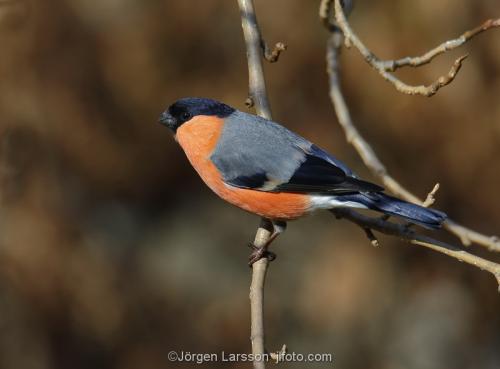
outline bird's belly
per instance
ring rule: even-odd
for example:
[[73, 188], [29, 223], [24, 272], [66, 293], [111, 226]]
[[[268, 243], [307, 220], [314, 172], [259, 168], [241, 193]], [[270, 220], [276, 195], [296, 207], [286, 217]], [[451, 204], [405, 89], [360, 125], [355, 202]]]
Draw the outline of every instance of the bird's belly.
[[222, 191], [218, 193], [216, 189], [214, 190], [221, 197], [232, 204], [252, 213], [271, 219], [288, 220], [295, 219], [304, 215], [309, 211], [309, 202], [306, 196], [301, 194], [279, 193], [274, 193], [258, 191], [233, 187], [223, 184], [226, 188]]
[[273, 193], [240, 188], [225, 184], [215, 166], [208, 158], [205, 163], [191, 161], [192, 165], [209, 188], [213, 191], [220, 197], [230, 203], [252, 213], [271, 219], [289, 220], [298, 218], [308, 212], [310, 207], [308, 196], [300, 194], [284, 193]]

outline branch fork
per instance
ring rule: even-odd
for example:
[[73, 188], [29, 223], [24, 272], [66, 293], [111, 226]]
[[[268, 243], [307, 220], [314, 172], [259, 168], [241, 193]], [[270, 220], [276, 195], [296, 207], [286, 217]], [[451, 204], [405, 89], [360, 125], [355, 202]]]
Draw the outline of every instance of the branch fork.
[[[378, 69], [396, 69], [405, 65], [418, 66], [430, 62], [435, 56], [457, 47], [476, 35], [489, 29], [500, 25], [500, 20], [488, 20], [483, 25], [465, 33], [457, 39], [446, 42], [420, 57], [414, 58], [404, 58], [399, 60], [384, 62], [380, 61], [366, 48], [352, 31], [346, 20], [339, 0], [326, 0], [322, 2], [320, 9], [320, 16], [330, 32], [330, 37], [327, 44], [327, 69], [330, 85], [330, 96], [339, 122], [345, 133], [347, 141], [352, 144], [370, 171], [381, 180], [387, 189], [398, 196], [408, 201], [428, 207], [434, 203], [439, 184], [436, 184], [423, 201], [403, 187], [398, 181], [389, 175], [386, 168], [368, 142], [361, 135], [354, 124], [342, 91], [340, 81], [340, 64], [339, 55], [345, 38], [352, 40], [353, 44], [365, 56], [365, 60], [374, 65], [378, 63]], [[349, 209], [338, 209], [333, 212], [337, 217], [341, 217], [355, 223], [363, 229], [371, 243], [376, 241], [373, 230], [398, 237], [410, 243], [430, 248], [436, 251], [489, 272], [495, 277], [500, 287], [500, 264], [481, 258], [462, 249], [416, 233], [409, 226], [388, 222], [389, 217], [370, 218]], [[464, 246], [475, 243], [492, 251], [500, 252], [500, 240], [496, 236], [489, 237], [460, 225], [449, 219], [444, 224], [444, 228], [450, 233], [459, 238]], [[463, 57], [457, 60], [452, 68], [452, 76], [442, 77], [433, 84], [434, 92], [443, 86], [451, 82], [461, 66]], [[330, 8], [333, 1], [335, 6], [335, 20], [339, 27], [332, 27], [329, 13], [324, 12]]]
[[[443, 87], [448, 85], [455, 79], [468, 55], [466, 54], [457, 58], [446, 75], [441, 76], [432, 83], [428, 85], [411, 85], [407, 84], [396, 77], [391, 73], [403, 67], [419, 67], [429, 63], [437, 56], [461, 46], [468, 41], [479, 34], [493, 28], [500, 27], [500, 19], [490, 19], [486, 21], [481, 25], [471, 30], [465, 32], [456, 39], [446, 41], [422, 55], [414, 57], [406, 57], [396, 60], [381, 60], [362, 42], [358, 35], [354, 32], [345, 15], [348, 14], [347, 7], [342, 5], [342, 0], [323, 0], [320, 7], [320, 17], [325, 25], [331, 32], [340, 29], [344, 37], [345, 46], [349, 48], [352, 46], [358, 50], [368, 64], [380, 74], [382, 78], [390, 83], [400, 92], [411, 95], [419, 95], [429, 97], [434, 95]], [[334, 21], [330, 20], [333, 16]]]

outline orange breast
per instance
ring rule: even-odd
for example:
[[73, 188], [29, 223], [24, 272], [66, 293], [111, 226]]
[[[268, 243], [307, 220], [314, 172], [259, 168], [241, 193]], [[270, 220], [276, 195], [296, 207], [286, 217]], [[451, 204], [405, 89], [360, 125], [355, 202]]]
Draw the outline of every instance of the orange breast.
[[223, 182], [222, 177], [215, 165], [210, 161], [210, 156], [215, 148], [222, 130], [224, 123], [223, 119], [211, 116], [197, 116], [177, 129], [176, 139], [183, 149], [192, 165], [206, 184], [219, 196], [230, 203], [250, 212], [272, 219], [290, 220], [300, 217], [310, 208], [307, 195], [287, 193], [272, 193], [239, 188], [228, 185]]

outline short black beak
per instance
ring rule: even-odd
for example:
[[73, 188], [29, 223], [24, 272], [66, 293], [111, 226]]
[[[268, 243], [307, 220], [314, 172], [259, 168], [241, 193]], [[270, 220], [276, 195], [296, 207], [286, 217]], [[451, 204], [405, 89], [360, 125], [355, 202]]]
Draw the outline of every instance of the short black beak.
[[167, 126], [168, 128], [173, 129], [175, 128], [176, 123], [176, 119], [171, 115], [165, 111], [161, 114], [159, 119], [159, 123]]

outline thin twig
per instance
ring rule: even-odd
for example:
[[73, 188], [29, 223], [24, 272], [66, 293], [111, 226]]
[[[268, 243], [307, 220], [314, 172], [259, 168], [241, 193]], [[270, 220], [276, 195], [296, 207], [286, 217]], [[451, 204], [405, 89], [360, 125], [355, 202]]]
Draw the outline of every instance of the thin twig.
[[270, 357], [274, 360], [276, 364], [283, 361], [283, 359], [287, 353], [288, 351], [286, 344], [284, 344], [281, 349], [275, 352], [270, 353]]
[[[344, 34], [346, 45], [353, 45], [361, 54], [369, 65], [373, 68], [387, 81], [394, 85], [397, 90], [403, 93], [413, 95], [432, 96], [441, 88], [447, 85], [453, 81], [458, 73], [467, 54], [457, 58], [447, 74], [438, 78], [436, 81], [427, 86], [423, 85], [415, 86], [406, 84], [390, 73], [403, 66], [410, 66], [417, 67], [428, 63], [437, 56], [449, 50], [455, 49], [477, 35], [492, 28], [500, 26], [500, 19], [486, 21], [482, 25], [464, 33], [459, 38], [445, 42], [421, 56], [415, 57], [408, 57], [397, 60], [382, 61], [364, 44], [352, 29], [347, 19], [341, 4], [341, 0], [334, 0], [334, 16], [337, 24]], [[331, 22], [325, 20], [325, 11], [331, 11], [331, 2], [325, 1], [320, 8], [320, 16], [326, 25]], [[332, 27], [327, 27], [332, 31]]]
[[436, 184], [433, 188], [428, 194], [426, 198], [423, 202], [422, 205], [424, 207], [430, 207], [436, 201], [435, 196], [440, 187], [440, 185], [441, 184], [437, 183]]
[[376, 237], [370, 228], [363, 228], [367, 237], [370, 241], [373, 246], [376, 247], [380, 246], [378, 239]]
[[270, 49], [266, 42], [262, 39], [261, 42], [262, 48], [264, 53], [264, 57], [268, 62], [273, 63], [277, 62], [282, 52], [287, 50], [287, 46], [284, 42], [279, 42], [274, 45], [273, 49]]
[[[266, 45], [260, 33], [252, 0], [238, 0], [239, 7], [241, 15], [243, 32], [246, 46], [248, 63], [249, 79], [249, 99], [246, 100], [248, 106], [254, 106], [258, 115], [268, 119], [272, 119], [270, 105], [268, 100], [262, 62], [262, 45]], [[251, 320], [251, 333], [252, 353], [257, 360], [252, 361], [255, 369], [264, 369], [265, 365], [264, 356], [265, 352], [265, 341], [264, 318], [263, 310], [264, 304], [264, 287], [266, 274], [269, 263], [269, 259], [265, 257], [252, 264], [252, 280], [250, 288]], [[254, 242], [255, 247], [262, 247], [267, 244], [273, 230], [273, 226], [269, 220], [262, 218], [260, 226], [257, 231]], [[274, 57], [277, 60], [281, 51], [277, 50]]]
[[[347, 141], [353, 145], [365, 164], [373, 174], [379, 177], [385, 187], [394, 194], [408, 201], [422, 205], [426, 203], [403, 187], [398, 181], [388, 174], [387, 170], [370, 145], [362, 136], [354, 125], [341, 89], [339, 73], [339, 55], [342, 44], [343, 37], [341, 32], [334, 31], [329, 38], [327, 48], [327, 60], [330, 85], [330, 97], [334, 106], [339, 122], [345, 133]], [[463, 245], [467, 246], [473, 243], [483, 246], [492, 251], [500, 252], [500, 240], [494, 236], [487, 236], [463, 226], [451, 220], [447, 220], [444, 224], [445, 229], [459, 238]]]
[[379, 217], [369, 217], [349, 209], [339, 208], [331, 211], [338, 217], [344, 218], [358, 225], [364, 230], [368, 229], [377, 231], [386, 234], [398, 237], [410, 243], [426, 247], [476, 267], [480, 269], [491, 273], [496, 279], [499, 285], [500, 292], [500, 264], [495, 263], [477, 256], [457, 247], [429, 237], [421, 235], [404, 225], [399, 224], [383, 220]]
[[488, 19], [481, 25], [471, 30], [465, 32], [455, 39], [445, 41], [433, 49], [420, 56], [412, 57], [406, 57], [396, 60], [389, 60], [385, 61], [379, 60], [375, 61], [385, 70], [393, 72], [402, 67], [408, 66], [413, 67], [418, 67], [429, 63], [437, 56], [451, 50], [458, 48], [471, 39], [481, 33], [495, 27], [500, 27], [500, 18], [498, 19]]

